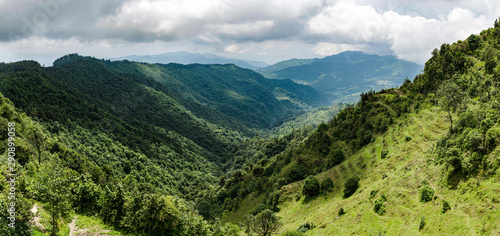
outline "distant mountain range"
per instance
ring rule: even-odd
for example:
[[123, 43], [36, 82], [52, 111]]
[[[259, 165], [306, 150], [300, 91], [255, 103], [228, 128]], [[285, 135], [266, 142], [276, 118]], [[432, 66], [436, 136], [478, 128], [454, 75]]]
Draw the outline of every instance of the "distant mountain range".
[[339, 54], [317, 59], [294, 59], [283, 61], [265, 68], [257, 69], [257, 71], [266, 77], [272, 79], [290, 79], [297, 83], [311, 86], [327, 97], [333, 102], [354, 102], [359, 100], [359, 93], [368, 91], [372, 89], [376, 91], [387, 88], [398, 87], [404, 82], [405, 78], [412, 79], [421, 72], [423, 66], [415, 63], [398, 59], [393, 56], [381, 56], [365, 54], [361, 52], [348, 51]]
[[114, 61], [117, 60], [127, 60], [139, 62], [154, 63], [168, 64], [168, 63], [191, 64], [197, 63], [198, 64], [234, 64], [240, 67], [254, 70], [268, 66], [266, 63], [258, 61], [243, 60], [223, 57], [208, 53], [191, 53], [183, 51], [177, 52], [172, 52], [155, 55], [147, 55], [141, 56], [137, 55], [133, 55], [116, 58], [109, 58]]

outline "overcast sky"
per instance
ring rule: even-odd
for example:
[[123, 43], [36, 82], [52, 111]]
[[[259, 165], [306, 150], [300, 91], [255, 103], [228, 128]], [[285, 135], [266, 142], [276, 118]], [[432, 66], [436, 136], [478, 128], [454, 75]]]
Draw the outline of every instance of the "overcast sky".
[[407, 0], [401, 1], [379, 0], [129, 0], [122, 1], [114, 0], [91, 1], [82, 0], [0, 0], [0, 61], [7, 62], [30, 59], [49, 65], [57, 58], [66, 54], [73, 53], [104, 58], [131, 55], [147, 55], [178, 51], [209, 53], [235, 58], [257, 60], [271, 64], [285, 59], [322, 57], [348, 50], [355, 50], [378, 55], [394, 55], [400, 58], [422, 64], [430, 57], [431, 51], [443, 44], [465, 39], [471, 34], [477, 34], [493, 25], [494, 20], [500, 16], [500, 3], [496, 0]]

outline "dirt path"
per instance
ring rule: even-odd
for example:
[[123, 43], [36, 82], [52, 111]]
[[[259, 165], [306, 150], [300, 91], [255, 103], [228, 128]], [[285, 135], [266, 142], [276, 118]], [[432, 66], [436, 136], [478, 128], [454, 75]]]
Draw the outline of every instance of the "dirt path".
[[45, 232], [45, 228], [44, 227], [40, 222], [40, 218], [37, 214], [38, 212], [38, 208], [37, 204], [34, 204], [31, 210], [31, 213], [32, 211], [34, 218], [33, 216], [32, 222], [33, 220], [33, 226], [35, 226], [39, 228], [42, 232]]
[[76, 234], [75, 235], [76, 229], [76, 215], [68, 226], [70, 231], [69, 234], [69, 236], [75, 236]]

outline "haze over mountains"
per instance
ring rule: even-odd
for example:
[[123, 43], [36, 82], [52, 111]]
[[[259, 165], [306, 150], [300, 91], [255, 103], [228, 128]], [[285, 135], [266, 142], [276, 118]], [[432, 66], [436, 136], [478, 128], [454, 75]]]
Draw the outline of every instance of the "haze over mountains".
[[294, 81], [296, 83], [310, 86], [322, 94], [330, 103], [347, 102], [356, 102], [362, 92], [366, 92], [370, 90], [376, 91], [401, 85], [406, 78], [412, 78], [421, 72], [423, 66], [415, 63], [398, 59], [393, 56], [381, 56], [365, 54], [361, 52], [351, 51], [347, 51], [342, 53], [321, 58], [307, 59], [292, 59], [279, 62], [273, 65], [267, 65], [263, 62], [247, 61], [222, 57], [207, 53], [203, 54], [183, 52], [177, 52], [146, 56], [137, 56], [135, 55], [111, 59], [114, 60], [127, 60], [141, 62], [166, 64], [170, 63], [191, 64], [195, 63], [200, 64], [234, 64], [240, 67], [255, 70], [268, 78], [280, 80], [287, 79]]
[[240, 67], [254, 70], [260, 68], [268, 66], [266, 63], [258, 61], [243, 60], [223, 57], [208, 53], [192, 53], [184, 51], [177, 52], [172, 52], [155, 55], [145, 55], [141, 56], [137, 55], [133, 55], [116, 58], [109, 58], [112, 60], [127, 60], [140, 62], [153, 63], [159, 63], [166, 64], [171, 63], [188, 64], [192, 64], [196, 63], [201, 64], [234, 64]]
[[349, 51], [334, 55], [323, 58], [309, 59], [294, 59], [283, 61], [267, 67], [256, 70], [266, 77], [272, 79], [290, 79], [297, 83], [311, 86], [334, 102], [356, 102], [359, 98], [360, 93], [371, 90], [375, 91], [400, 86], [406, 78], [411, 79], [421, 72], [423, 66], [415, 63], [398, 59], [393, 56], [381, 56], [365, 54], [361, 52]]

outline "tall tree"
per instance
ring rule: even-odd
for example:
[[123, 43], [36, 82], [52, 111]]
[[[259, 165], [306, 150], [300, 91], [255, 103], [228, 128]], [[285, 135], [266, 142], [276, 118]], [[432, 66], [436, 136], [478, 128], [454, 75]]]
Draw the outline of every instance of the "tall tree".
[[464, 91], [454, 82], [449, 80], [443, 83], [437, 91], [437, 95], [439, 99], [439, 103], [444, 110], [447, 111], [449, 117], [450, 123], [450, 134], [453, 129], [453, 119], [451, 113], [461, 106], [466, 100], [466, 95]]
[[282, 225], [280, 221], [279, 223], [279, 218], [275, 213], [268, 209], [266, 209], [254, 217], [253, 216], [250, 220], [250, 227], [257, 235], [262, 236], [268, 236], [279, 229]]

